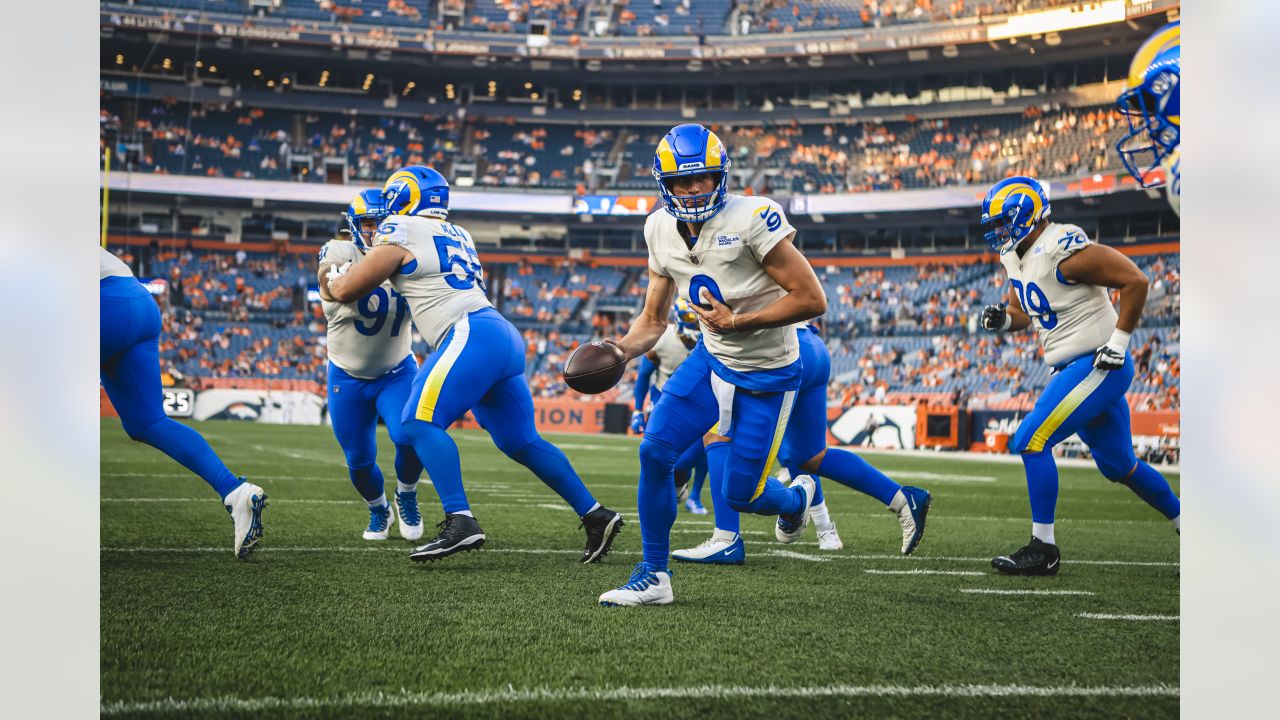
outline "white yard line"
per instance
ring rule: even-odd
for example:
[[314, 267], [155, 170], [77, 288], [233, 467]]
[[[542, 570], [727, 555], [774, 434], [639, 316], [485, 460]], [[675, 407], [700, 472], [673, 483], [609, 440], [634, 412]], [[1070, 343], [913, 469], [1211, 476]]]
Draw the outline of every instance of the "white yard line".
[[896, 471], [892, 472], [894, 478], [950, 482], [968, 482], [993, 483], [997, 481], [997, 477], [984, 475], [967, 475], [947, 474], [923, 471]]
[[338, 696], [248, 697], [225, 696], [198, 698], [103, 702], [99, 708], [102, 715], [222, 713], [258, 713], [281, 710], [318, 710], [372, 708], [428, 708], [497, 705], [535, 705], [543, 703], [643, 701], [679, 699], [714, 700], [793, 698], [1003, 698], [1020, 697], [1043, 698], [1180, 698], [1180, 687], [1168, 685], [1120, 686], [973, 685], [834, 685], [803, 687], [710, 685], [678, 687], [555, 688], [551, 687], [487, 689], [450, 692], [372, 692]]
[[[255, 552], [283, 553], [287, 552], [302, 553], [321, 553], [326, 552], [349, 553], [378, 552], [390, 550], [395, 551], [407, 551], [411, 549], [411, 545], [407, 543], [402, 544], [394, 542], [379, 542], [379, 544], [362, 547], [358, 546], [285, 547], [259, 546]], [[231, 553], [227, 547], [195, 547], [185, 548], [163, 547], [103, 547], [100, 552], [119, 553]], [[582, 550], [564, 549], [489, 548], [485, 547], [479, 551], [484, 553], [549, 555], [560, 554], [581, 555]]]
[[[839, 446], [843, 449], [849, 450], [861, 455], [873, 455], [906, 459], [924, 459], [946, 461], [957, 461], [1002, 464], [1022, 464], [1021, 457], [1016, 454], [978, 453], [966, 451], [941, 453], [936, 451], [868, 448], [859, 446]], [[1055, 462], [1058, 467], [1096, 468], [1095, 463], [1091, 460], [1076, 458], [1055, 458]], [[1180, 474], [1180, 466], [1172, 465], [1158, 465], [1154, 467], [1163, 474]]]
[[937, 575], [960, 576], [985, 576], [987, 573], [975, 571], [960, 571], [938, 570], [924, 569], [890, 570], [865, 569], [863, 573], [881, 575]]
[[827, 562], [832, 559], [829, 557], [817, 556], [785, 550], [775, 549], [763, 551], [763, 555], [795, 559], [813, 562]]
[[1080, 590], [1022, 589], [1005, 590], [980, 588], [963, 588], [958, 591], [967, 594], [1012, 595], [1035, 595], [1058, 596], [1094, 596], [1095, 592]]
[[1152, 621], [1170, 621], [1175, 622], [1179, 621], [1179, 616], [1175, 615], [1152, 615], [1130, 614], [1085, 613], [1080, 613], [1077, 617], [1085, 619], [1098, 620], [1139, 621], [1139, 622]]

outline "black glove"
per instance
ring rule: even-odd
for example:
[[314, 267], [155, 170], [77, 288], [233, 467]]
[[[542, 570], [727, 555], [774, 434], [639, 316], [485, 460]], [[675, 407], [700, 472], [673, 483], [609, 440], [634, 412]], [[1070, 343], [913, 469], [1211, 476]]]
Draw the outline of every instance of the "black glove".
[[991, 332], [998, 332], [1007, 331], [1011, 326], [1012, 321], [1010, 316], [1007, 312], [1005, 304], [1003, 303], [996, 305], [989, 305], [984, 308], [980, 320], [980, 325], [982, 329]]

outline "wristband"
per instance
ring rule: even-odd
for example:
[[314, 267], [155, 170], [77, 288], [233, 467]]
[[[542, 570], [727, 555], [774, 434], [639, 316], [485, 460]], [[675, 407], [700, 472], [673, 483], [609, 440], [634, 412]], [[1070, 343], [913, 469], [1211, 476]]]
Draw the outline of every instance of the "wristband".
[[1131, 337], [1131, 333], [1123, 331], [1117, 328], [1113, 332], [1107, 344], [1108, 346], [1121, 351], [1126, 350]]

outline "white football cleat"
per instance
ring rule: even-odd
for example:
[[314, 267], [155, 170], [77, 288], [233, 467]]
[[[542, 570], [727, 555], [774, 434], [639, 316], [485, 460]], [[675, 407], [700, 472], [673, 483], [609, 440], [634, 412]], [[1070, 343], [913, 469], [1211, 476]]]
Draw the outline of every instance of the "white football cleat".
[[424, 531], [423, 521], [419, 510], [416, 491], [394, 493], [397, 509], [399, 533], [403, 539], [413, 541], [421, 539]]
[[604, 607], [652, 605], [663, 605], [672, 603], [674, 599], [671, 582], [671, 572], [667, 570], [657, 570], [652, 566], [642, 561], [636, 565], [634, 571], [625, 585], [602, 594], [599, 598], [599, 604]]
[[381, 508], [370, 508], [370, 520], [367, 528], [362, 535], [363, 539], [376, 541], [387, 540], [389, 536], [390, 530], [396, 519], [396, 515], [393, 505], [388, 502]]
[[245, 481], [225, 497], [223, 503], [233, 520], [234, 532], [233, 549], [239, 559], [245, 559], [252, 553], [263, 534], [262, 515], [267, 499], [265, 491], [260, 487]]
[[775, 536], [779, 543], [789, 544], [795, 542], [800, 536], [808, 525], [810, 518], [810, 508], [813, 498], [816, 493], [816, 486], [812, 477], [808, 475], [799, 475], [792, 482], [790, 487], [800, 487], [804, 493], [804, 505], [801, 511], [795, 515], [787, 516], [779, 516], [775, 528]]
[[837, 551], [843, 549], [843, 544], [835, 527], [833, 526], [828, 530], [818, 532], [818, 546], [819, 550], [832, 551]]
[[672, 553], [672, 558], [677, 561], [707, 564], [741, 565], [745, 562], [745, 552], [743, 540], [737, 533], [716, 529], [710, 539], [693, 548], [678, 550]]

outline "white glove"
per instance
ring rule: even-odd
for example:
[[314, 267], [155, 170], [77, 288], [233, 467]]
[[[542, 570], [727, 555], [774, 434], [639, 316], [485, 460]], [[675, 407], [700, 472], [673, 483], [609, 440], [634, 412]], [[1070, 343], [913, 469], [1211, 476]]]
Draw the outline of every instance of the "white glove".
[[1127, 348], [1130, 338], [1130, 333], [1116, 329], [1107, 343], [1096, 350], [1093, 364], [1095, 368], [1108, 371], [1120, 369], [1125, 365]]
[[331, 264], [328, 268], [326, 275], [326, 285], [330, 285], [336, 278], [340, 277], [348, 271], [352, 264], [350, 260], [341, 265]]

